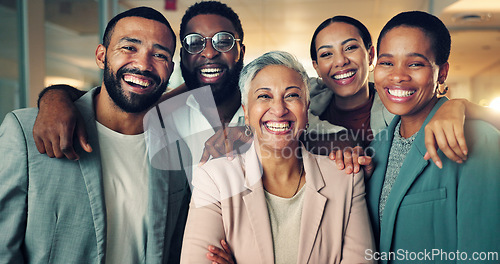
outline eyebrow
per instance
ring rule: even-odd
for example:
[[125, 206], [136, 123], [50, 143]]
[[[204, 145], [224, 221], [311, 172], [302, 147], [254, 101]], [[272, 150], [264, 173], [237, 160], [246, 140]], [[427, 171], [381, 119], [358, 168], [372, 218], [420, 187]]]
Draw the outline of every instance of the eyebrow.
[[[130, 42], [136, 44], [142, 44], [142, 41], [138, 39], [129, 37], [122, 37], [124, 38], [120, 39], [118, 43], [125, 42]], [[171, 50], [168, 48], [162, 45], [158, 44], [153, 44], [153, 46], [154, 48], [162, 50], [170, 54], [171, 55], [173, 54]]]
[[[359, 41], [355, 38], [349, 38], [341, 42], [341, 45], [345, 45], [347, 43], [351, 41], [355, 41], [357, 42]], [[324, 46], [320, 46], [318, 49], [318, 51], [323, 48], [331, 48], [334, 46], [332, 45], [322, 45]]]
[[[428, 62], [429, 64], [430, 62], [430, 61], [425, 55], [418, 53], [414, 53], [414, 52], [406, 55], [406, 57], [418, 57], [422, 58]], [[383, 53], [378, 56], [380, 58], [386, 57], [388, 58], [392, 58], [395, 57], [391, 54], [387, 53]]]
[[[262, 88], [257, 88], [254, 92], [254, 94], [258, 92], [260, 90], [264, 90], [268, 91], [272, 89], [271, 88], [265, 87], [260, 87]], [[303, 90], [298, 86], [288, 86], [290, 87], [286, 87], [285, 90], [293, 89], [295, 88], [301, 90]]]

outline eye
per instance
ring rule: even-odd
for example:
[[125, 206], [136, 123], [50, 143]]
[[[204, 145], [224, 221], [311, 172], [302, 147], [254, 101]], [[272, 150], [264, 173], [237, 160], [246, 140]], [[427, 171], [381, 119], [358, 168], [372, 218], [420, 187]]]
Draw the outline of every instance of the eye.
[[259, 99], [270, 99], [271, 97], [269, 95], [265, 94], [261, 94], [256, 97]]
[[121, 49], [128, 51], [136, 51], [135, 47], [131, 46], [123, 46]]
[[414, 63], [410, 63], [409, 66], [410, 67], [424, 67], [425, 65], [424, 63], [418, 62], [412, 62]]
[[153, 56], [156, 58], [163, 61], [170, 61], [170, 56], [164, 54], [158, 53], [154, 54]]
[[380, 61], [379, 60], [378, 65], [385, 66], [392, 66], [394, 65], [390, 62], [386, 61]]
[[300, 98], [300, 95], [297, 93], [290, 93], [286, 95], [285, 94], [285, 98]]
[[320, 54], [320, 58], [325, 58], [329, 56], [330, 56], [334, 55], [330, 52], [324, 52]]
[[360, 47], [356, 45], [350, 45], [346, 47], [345, 50], [346, 51], [351, 51], [356, 50]]

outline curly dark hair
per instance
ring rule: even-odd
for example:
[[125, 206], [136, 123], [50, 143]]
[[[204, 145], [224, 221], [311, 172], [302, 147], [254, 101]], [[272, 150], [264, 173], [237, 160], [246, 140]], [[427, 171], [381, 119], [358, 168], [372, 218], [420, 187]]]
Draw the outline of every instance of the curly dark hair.
[[188, 23], [192, 18], [198, 15], [205, 14], [212, 14], [221, 16], [227, 18], [233, 25], [238, 35], [239, 36], [235, 36], [243, 41], [244, 36], [242, 27], [241, 22], [238, 15], [229, 7], [225, 4], [217, 1], [204, 1], [196, 3], [188, 8], [183, 17], [181, 22], [180, 29], [180, 38], [182, 39], [186, 34], [185, 30]]

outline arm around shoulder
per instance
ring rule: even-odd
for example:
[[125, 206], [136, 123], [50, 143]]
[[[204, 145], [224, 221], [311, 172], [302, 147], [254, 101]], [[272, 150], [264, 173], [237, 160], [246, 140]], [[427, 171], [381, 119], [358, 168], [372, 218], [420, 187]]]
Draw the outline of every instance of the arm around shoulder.
[[0, 263], [23, 263], [24, 261], [22, 246], [24, 240], [25, 234], [27, 214], [27, 194], [28, 190], [27, 159], [27, 153], [25, 137], [22, 127], [17, 117], [14, 113], [8, 113], [0, 127], [0, 148], [5, 155], [0, 161], [0, 234]]

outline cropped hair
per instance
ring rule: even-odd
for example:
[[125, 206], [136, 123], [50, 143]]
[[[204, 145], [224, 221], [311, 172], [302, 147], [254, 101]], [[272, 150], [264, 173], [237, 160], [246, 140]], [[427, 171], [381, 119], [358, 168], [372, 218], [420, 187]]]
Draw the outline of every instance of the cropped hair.
[[[115, 27], [117, 22], [122, 19], [128, 17], [140, 17], [152, 20], [157, 21], [167, 26], [168, 29], [171, 33], [173, 38], [174, 48], [176, 41], [176, 36], [171, 26], [166, 18], [158, 11], [152, 8], [148, 7], [136, 7], [120, 13], [114, 17], [109, 21], [107, 25], [103, 36], [102, 43], [104, 47], [108, 48], [111, 38], [112, 33]], [[175, 48], [174, 49], [172, 52], [174, 52]]]
[[194, 4], [187, 9], [181, 21], [180, 30], [180, 36], [181, 40], [185, 37], [186, 33], [186, 28], [189, 21], [194, 17], [198, 15], [204, 15], [209, 14], [218, 15], [228, 19], [232, 24], [235, 29], [238, 36], [234, 36], [242, 40], [243, 41], [244, 34], [239, 16], [229, 7], [225, 4], [217, 1], [203, 1]]
[[240, 89], [242, 98], [242, 104], [247, 106], [248, 100], [248, 95], [250, 88], [250, 83], [261, 70], [267, 66], [274, 65], [280, 66], [284, 66], [295, 71], [300, 74], [300, 75], [305, 87], [306, 101], [309, 102], [309, 87], [308, 82], [309, 78], [302, 64], [297, 60], [295, 56], [287, 52], [281, 51], [272, 51], [262, 55], [249, 63], [242, 70], [240, 75], [239, 84]]
[[331, 24], [336, 22], [340, 22], [348, 24], [353, 26], [357, 29], [362, 40], [365, 48], [369, 51], [372, 46], [372, 40], [371, 35], [365, 25], [356, 19], [348, 16], [338, 15], [340, 16], [335, 16], [327, 19], [320, 24], [315, 31], [312, 37], [310, 49], [310, 55], [312, 60], [315, 61], [317, 60], [316, 41], [317, 35], [325, 28]]
[[392, 29], [400, 26], [404, 26], [421, 29], [431, 40], [431, 48], [433, 51], [435, 56], [436, 64], [440, 66], [447, 62], [449, 58], [451, 47], [451, 39], [449, 31], [441, 20], [432, 14], [420, 11], [410, 11], [408, 12], [403, 12], [393, 17], [383, 28], [377, 40], [377, 52], [378, 54], [381, 41], [387, 33]]

